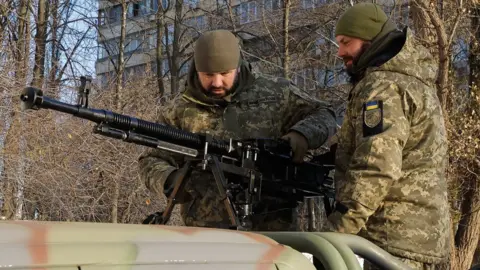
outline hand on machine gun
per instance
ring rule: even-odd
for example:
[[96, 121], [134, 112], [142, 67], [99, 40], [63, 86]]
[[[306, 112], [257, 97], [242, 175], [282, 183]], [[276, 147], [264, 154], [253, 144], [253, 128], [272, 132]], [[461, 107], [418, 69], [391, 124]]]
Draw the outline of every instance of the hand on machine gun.
[[280, 138], [289, 142], [292, 149], [293, 155], [293, 159], [291, 160], [295, 163], [299, 163], [303, 162], [303, 158], [307, 152], [308, 148], [308, 144], [307, 140], [303, 135], [298, 132], [294, 131], [292, 131]]

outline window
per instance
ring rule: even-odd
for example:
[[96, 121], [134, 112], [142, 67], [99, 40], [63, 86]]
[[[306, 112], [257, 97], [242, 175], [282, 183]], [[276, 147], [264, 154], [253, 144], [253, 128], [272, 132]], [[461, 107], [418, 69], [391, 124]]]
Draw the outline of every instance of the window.
[[108, 56], [108, 54], [103, 44], [101, 44], [98, 48], [98, 56], [97, 54], [98, 59], [100, 59], [104, 58]]
[[157, 11], [159, 7], [159, 3], [161, 3], [162, 6], [161, 6], [165, 11], [168, 7], [169, 8], [170, 1], [168, 0], [151, 0], [153, 1], [152, 4], [152, 9], [155, 13]]
[[173, 44], [174, 35], [174, 26], [171, 24], [170, 23], [167, 27], [168, 31], [167, 33], [163, 33], [162, 40], [163, 45], [167, 46]]
[[157, 34], [156, 29], [152, 29], [148, 31], [148, 38], [147, 36], [148, 41], [147, 48], [150, 49], [156, 48], [157, 42]]
[[97, 78], [100, 83], [100, 84], [102, 87], [106, 87], [108, 82], [107, 75], [105, 74], [100, 74], [102, 75], [98, 75]]
[[206, 19], [204, 15], [199, 15], [201, 16], [192, 17], [185, 20], [185, 25], [189, 27], [193, 28], [200, 31], [206, 28]]
[[136, 50], [140, 47], [141, 43], [141, 40], [137, 37], [130, 37], [125, 40], [125, 52], [132, 52]]
[[315, 8], [327, 3], [327, 0], [302, 0], [303, 7], [304, 9]]
[[[146, 32], [146, 43], [145, 47], [148, 49], [152, 49], [157, 47], [157, 32], [156, 28], [152, 28]], [[174, 30], [174, 26], [170, 23], [167, 27], [168, 31], [168, 34], [165, 34], [165, 31], [163, 31], [162, 39], [162, 43], [165, 47], [166, 46], [173, 44], [173, 40], [174, 38], [173, 34]]]
[[254, 0], [250, 2], [241, 3], [241, 4], [234, 7], [234, 12], [236, 16], [240, 17], [240, 24], [243, 24], [251, 22], [258, 20], [257, 9], [257, 4]]
[[150, 13], [150, 1], [152, 0], [142, 0], [138, 2], [131, 2], [128, 4], [127, 17], [129, 18], [142, 16], [146, 15]]
[[118, 54], [119, 42], [119, 40], [117, 39], [113, 39], [103, 42], [102, 46], [102, 50], [101, 52], [103, 57], [113, 56]]
[[166, 58], [164, 60], [163, 58], [162, 65], [162, 76], [164, 76], [170, 71], [169, 64], [169, 60], [170, 59]]
[[283, 9], [284, 5], [284, 1], [282, 0], [265, 0], [264, 3], [264, 9], [269, 11], [280, 10], [278, 9]]
[[199, 8], [199, 5], [200, 1], [198, 0], [184, 0], [184, 5], [190, 8]]
[[99, 10], [98, 20], [98, 24], [99, 26], [104, 25], [107, 23], [107, 15], [108, 13], [104, 10]]
[[117, 5], [117, 6], [112, 7], [108, 9], [108, 23], [112, 23], [119, 22], [121, 18], [122, 13], [122, 9], [121, 5]]
[[[160, 76], [165, 76], [169, 71], [169, 59], [167, 58], [163, 58], [162, 61], [162, 66], [161, 71], [162, 75]], [[156, 74], [157, 70], [157, 63], [158, 62], [155, 61], [151, 62], [151, 68], [152, 72]]]

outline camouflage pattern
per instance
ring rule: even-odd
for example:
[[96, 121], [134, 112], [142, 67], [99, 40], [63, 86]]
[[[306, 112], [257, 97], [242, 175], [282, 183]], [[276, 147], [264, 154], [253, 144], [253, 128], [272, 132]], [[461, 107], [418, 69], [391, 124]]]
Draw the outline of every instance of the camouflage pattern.
[[[435, 270], [435, 265], [433, 264], [428, 263], [424, 263], [416, 261], [403, 258], [398, 258], [397, 256], [396, 260], [397, 259], [407, 266], [414, 270]], [[383, 268], [378, 267], [370, 262], [365, 260], [363, 266], [363, 270], [383, 270]]]
[[[196, 74], [194, 67], [190, 71], [190, 83], [184, 92], [163, 108], [159, 121], [190, 132], [199, 133], [208, 132], [214, 136], [222, 139], [261, 138], [279, 138], [291, 131], [297, 131], [306, 137], [309, 149], [318, 148], [323, 144], [334, 134], [336, 127], [334, 112], [327, 104], [313, 99], [284, 79], [270, 79], [262, 75], [251, 72], [249, 65], [244, 62], [241, 67], [240, 83], [243, 87], [219, 102], [208, 102], [208, 99], [201, 100], [195, 97], [202, 95], [200, 88], [190, 87], [196, 84], [192, 81]], [[219, 195], [215, 181], [210, 172], [201, 172], [196, 170], [191, 173], [185, 189], [192, 199], [181, 205], [181, 216], [187, 226], [227, 228], [231, 225], [224, 204]], [[164, 193], [164, 186], [170, 173], [179, 168], [183, 165], [183, 156], [160, 150], [151, 150], [144, 154], [139, 160], [141, 176], [148, 189], [153, 191], [160, 195]], [[267, 231], [282, 230], [297, 230], [297, 209], [281, 208], [281, 200], [262, 195], [264, 206], [261, 212], [270, 211], [274, 213], [263, 215], [254, 215], [254, 223], [260, 224], [254, 229]]]
[[425, 263], [437, 264], [446, 259], [449, 246], [449, 210], [446, 179], [447, 141], [442, 111], [434, 84], [436, 76], [436, 64], [426, 48], [420, 45], [408, 30], [403, 37], [405, 44], [399, 53], [381, 66], [366, 69], [364, 76], [351, 91], [344, 121], [339, 133], [335, 175], [336, 195], [336, 211], [329, 216], [331, 230], [360, 235], [380, 246], [393, 255]]
[[69, 222], [4, 221], [0, 221], [0, 268], [17, 269], [86, 269], [90, 270], [117, 269], [167, 269], [184, 270], [215, 269], [270, 270], [292, 270], [296, 269], [315, 270], [313, 264], [300, 252], [260, 234], [239, 231], [203, 228], [151, 225]]

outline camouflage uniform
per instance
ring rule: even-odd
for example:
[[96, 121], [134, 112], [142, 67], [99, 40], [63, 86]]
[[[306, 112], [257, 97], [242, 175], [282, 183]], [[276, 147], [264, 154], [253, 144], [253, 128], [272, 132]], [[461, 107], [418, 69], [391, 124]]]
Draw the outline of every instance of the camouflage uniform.
[[[233, 93], [222, 99], [209, 98], [202, 92], [193, 63], [192, 63], [186, 90], [163, 109], [159, 122], [163, 122], [186, 131], [200, 133], [208, 131], [214, 136], [224, 139], [232, 139], [263, 137], [278, 138], [292, 130], [300, 132], [306, 137], [310, 149], [320, 147], [336, 130], [334, 113], [327, 104], [313, 99], [292, 85], [289, 81], [282, 79], [272, 80], [260, 75], [252, 73], [249, 65], [244, 62], [241, 66], [241, 71]], [[220, 199], [213, 176], [208, 172], [193, 171], [189, 178], [185, 189], [193, 199], [181, 205], [182, 218], [187, 226], [227, 228], [230, 224], [224, 204]], [[183, 165], [182, 156], [176, 155], [155, 149], [143, 155], [139, 160], [141, 175], [148, 189], [160, 194], [164, 192], [164, 185], [169, 174]], [[255, 216], [254, 221], [260, 223], [256, 230], [296, 230], [295, 209], [284, 209], [269, 215]], [[271, 209], [279, 202], [262, 196], [266, 201], [265, 209]]]
[[[435, 268], [435, 264], [425, 263], [420, 262], [403, 258], [397, 258], [400, 262], [406, 265], [412, 269], [423, 270], [434, 270]], [[363, 270], [381, 270], [383, 269], [376, 266], [365, 260], [363, 266]]]
[[336, 161], [335, 183], [336, 187], [336, 210], [329, 217], [333, 231], [358, 234], [368, 239], [395, 256], [416, 261], [422, 266], [416, 269], [427, 269], [429, 264], [438, 264], [447, 258], [449, 246], [449, 209], [445, 174], [447, 157], [447, 140], [442, 111], [435, 89], [436, 64], [426, 48], [418, 43], [410, 32], [406, 30], [391, 32], [383, 41], [383, 50], [378, 49], [377, 59], [383, 59], [383, 65], [368, 66], [358, 79], [350, 93], [345, 118], [339, 133]]

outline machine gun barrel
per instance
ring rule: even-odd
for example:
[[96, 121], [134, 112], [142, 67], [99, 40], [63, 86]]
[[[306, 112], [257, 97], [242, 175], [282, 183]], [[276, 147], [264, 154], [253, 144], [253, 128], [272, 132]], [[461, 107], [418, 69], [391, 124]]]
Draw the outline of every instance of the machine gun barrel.
[[[44, 96], [42, 90], [31, 87], [25, 88], [20, 97], [22, 101], [22, 109], [38, 109], [43, 108], [55, 110], [69, 114], [101, 124], [105, 124], [109, 127], [123, 131], [127, 130], [142, 135], [152, 137], [159, 140], [181, 145], [195, 149], [200, 149], [204, 146], [205, 136], [200, 134], [196, 134], [185, 131], [160, 123], [155, 123], [105, 110], [89, 108], [78, 105], [72, 105]], [[230, 144], [225, 141], [212, 138], [209, 144], [209, 151], [215, 153], [221, 154], [230, 152]], [[109, 132], [111, 137], [119, 138], [129, 134], [117, 133], [113, 130], [107, 131], [100, 126], [96, 133], [102, 133]], [[147, 141], [143, 145], [150, 145]]]

